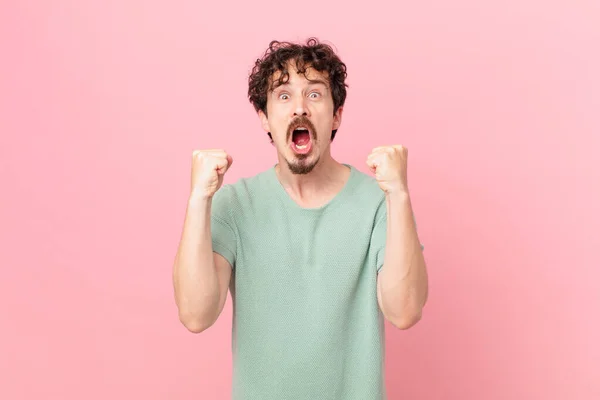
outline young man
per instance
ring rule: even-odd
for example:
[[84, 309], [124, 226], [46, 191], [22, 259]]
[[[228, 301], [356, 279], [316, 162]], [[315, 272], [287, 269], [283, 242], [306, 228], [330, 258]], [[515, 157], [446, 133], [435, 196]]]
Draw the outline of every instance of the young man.
[[278, 163], [264, 172], [222, 187], [223, 177], [232, 163], [232, 157], [222, 149], [193, 151], [192, 184], [181, 240], [174, 266], [174, 289], [180, 320], [191, 332], [201, 332], [211, 326], [221, 314], [229, 288], [233, 301], [233, 399], [288, 400], [303, 399], [378, 400], [386, 398], [384, 380], [384, 317], [399, 329], [408, 329], [420, 319], [428, 291], [427, 272], [413, 216], [407, 183], [407, 149], [400, 145], [377, 147], [365, 158], [374, 178], [332, 158], [329, 148], [341, 123], [346, 91], [346, 67], [330, 47], [311, 38], [304, 44], [272, 42], [263, 58], [258, 60], [249, 78], [249, 97], [277, 153]]

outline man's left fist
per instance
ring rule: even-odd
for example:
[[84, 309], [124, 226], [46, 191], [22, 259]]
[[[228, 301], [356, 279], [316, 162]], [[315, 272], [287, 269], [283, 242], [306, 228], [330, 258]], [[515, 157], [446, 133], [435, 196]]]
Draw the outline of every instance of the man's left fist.
[[367, 165], [374, 174], [382, 190], [387, 194], [402, 192], [408, 193], [407, 174], [407, 165], [408, 149], [400, 145], [393, 145], [391, 146], [383, 146], [374, 148], [367, 159]]

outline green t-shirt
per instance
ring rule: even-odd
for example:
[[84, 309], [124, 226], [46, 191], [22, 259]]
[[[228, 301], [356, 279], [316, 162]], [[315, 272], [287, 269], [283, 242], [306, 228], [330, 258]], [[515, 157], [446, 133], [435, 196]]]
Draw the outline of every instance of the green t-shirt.
[[350, 178], [336, 197], [323, 207], [307, 209], [301, 207], [291, 199], [277, 178], [274, 167], [256, 175], [222, 187], [213, 197], [211, 225], [214, 251], [224, 256], [233, 267], [231, 286], [233, 310], [232, 349], [233, 359], [232, 400], [381, 400], [386, 398], [384, 380], [384, 319], [378, 305], [376, 288], [377, 274], [383, 263], [387, 221], [385, 196], [375, 179], [347, 164], [351, 171]]

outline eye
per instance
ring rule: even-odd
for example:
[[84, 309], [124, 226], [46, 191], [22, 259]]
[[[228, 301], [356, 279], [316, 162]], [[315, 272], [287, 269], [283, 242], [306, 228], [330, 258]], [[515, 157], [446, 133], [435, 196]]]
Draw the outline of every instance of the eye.
[[283, 100], [287, 100], [289, 97], [290, 96], [286, 93], [282, 93], [279, 95], [279, 99]]
[[315, 99], [313, 98], [317, 98], [320, 97], [320, 93], [318, 92], [311, 92], [309, 95], [309, 97]]

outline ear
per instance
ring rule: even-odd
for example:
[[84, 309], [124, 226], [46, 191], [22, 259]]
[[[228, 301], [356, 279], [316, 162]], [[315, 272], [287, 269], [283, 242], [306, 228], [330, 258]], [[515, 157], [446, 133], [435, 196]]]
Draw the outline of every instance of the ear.
[[261, 124], [263, 128], [266, 132], [270, 132], [270, 126], [269, 128], [268, 118], [266, 114], [261, 110], [259, 110], [258, 113], [261, 123]]
[[338, 130], [341, 124], [343, 111], [343, 106], [340, 106], [334, 115], [333, 124], [332, 130]]

